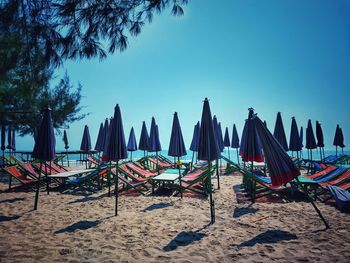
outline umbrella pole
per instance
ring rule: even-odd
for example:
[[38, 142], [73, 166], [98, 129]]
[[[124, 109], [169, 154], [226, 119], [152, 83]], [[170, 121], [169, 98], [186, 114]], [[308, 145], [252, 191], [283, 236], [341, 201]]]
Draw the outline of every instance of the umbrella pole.
[[131, 158], [130, 159], [132, 163], [132, 151], [130, 152]]
[[217, 166], [216, 164], [216, 171], [217, 179], [218, 189], [220, 189], [220, 185], [219, 172], [219, 159], [217, 159], [216, 162]]
[[322, 147], [323, 156], [323, 160], [325, 158], [324, 147]]
[[[48, 176], [47, 167], [47, 160], [45, 163], [45, 170], [47, 185], [47, 193], [49, 196], [49, 183], [50, 177]], [[52, 173], [51, 168], [52, 170], [51, 165], [51, 160], [50, 163], [50, 174]]]
[[68, 167], [70, 166], [69, 163], [69, 157], [68, 150], [66, 150], [67, 155], [67, 159]]
[[229, 147], [227, 147], [228, 151], [228, 157], [230, 161], [230, 151]]
[[146, 156], [146, 151], [144, 149], [144, 159]]
[[208, 173], [209, 189], [209, 200], [210, 204], [211, 220], [211, 224], [214, 224], [215, 222], [215, 206], [212, 194], [212, 190], [211, 177], [211, 161], [208, 161]]
[[118, 214], [118, 186], [119, 182], [118, 171], [119, 162], [117, 159], [116, 168], [116, 173], [115, 177], [116, 175], [115, 184], [115, 216], [119, 215]]
[[156, 161], [157, 159], [156, 166], [157, 173], [159, 176], [159, 167], [158, 162], [159, 164], [158, 155], [158, 151], [156, 151]]
[[320, 146], [319, 149], [320, 155], [320, 159], [321, 163], [323, 158], [322, 157], [322, 151]]
[[180, 194], [182, 200], [183, 197], [182, 185], [181, 180], [182, 182], [181, 177], [180, 162], [180, 157], [178, 157], [178, 164], [179, 178], [180, 190]]
[[193, 150], [192, 157], [191, 165], [190, 168], [191, 166], [190, 170], [192, 171], [193, 167], [194, 157], [194, 152]]
[[108, 197], [110, 197], [110, 185], [111, 187], [110, 182], [110, 178], [112, 170], [112, 163], [110, 160], [109, 171], [108, 173], [107, 171], [107, 176], [108, 190]]
[[327, 230], [328, 229], [330, 228], [330, 227], [328, 223], [323, 216], [321, 212], [316, 205], [312, 199], [309, 195], [307, 190], [303, 184], [301, 184], [298, 177], [296, 177], [296, 179], [299, 185], [303, 190], [303, 191], [306, 195], [308, 199], [311, 203], [317, 213], [325, 225]]
[[37, 210], [39, 196], [40, 186], [41, 177], [42, 165], [42, 161], [40, 162], [39, 177], [37, 183], [36, 195], [35, 196], [34, 210]]
[[238, 148], [236, 148], [236, 152], [237, 156], [238, 165], [240, 165], [239, 157]]
[[336, 145], [336, 158], [337, 156], [338, 147]]

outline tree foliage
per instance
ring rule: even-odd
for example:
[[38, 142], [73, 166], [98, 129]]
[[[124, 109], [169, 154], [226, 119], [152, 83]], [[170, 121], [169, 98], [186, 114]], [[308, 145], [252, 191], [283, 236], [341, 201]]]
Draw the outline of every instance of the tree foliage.
[[188, 0], [76, 0], [8, 0], [2, 2], [2, 7], [0, 11], [0, 28], [2, 32], [11, 33], [15, 32], [24, 37], [26, 42], [28, 59], [30, 61], [30, 53], [38, 49], [44, 50], [45, 60], [52, 65], [57, 66], [61, 64], [63, 59], [77, 59], [97, 57], [101, 59], [105, 58], [107, 54], [125, 50], [128, 44], [127, 35], [137, 36], [146, 22], [151, 22], [155, 13], [160, 13], [167, 8], [171, 8], [172, 15], [183, 15], [183, 5], [187, 4]]

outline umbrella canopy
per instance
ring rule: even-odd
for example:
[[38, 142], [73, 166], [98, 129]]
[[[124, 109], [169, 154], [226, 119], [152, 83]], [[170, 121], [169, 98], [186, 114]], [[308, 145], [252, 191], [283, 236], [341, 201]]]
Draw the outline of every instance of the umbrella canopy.
[[280, 186], [292, 180], [298, 176], [300, 172], [283, 147], [265, 126], [261, 120], [255, 115], [253, 115], [251, 125], [255, 129], [261, 143], [265, 156], [265, 160], [267, 165], [273, 186]]
[[103, 129], [104, 127], [102, 122], [100, 125], [100, 126], [96, 142], [94, 149], [98, 151], [102, 151], [103, 150], [103, 146], [105, 145], [102, 145], [103, 135]]
[[104, 151], [107, 147], [108, 138], [109, 134], [109, 123], [108, 118], [106, 118], [104, 123], [103, 130], [103, 134], [101, 142], [101, 147], [100, 151], [104, 152]]
[[149, 146], [148, 151], [151, 152], [156, 152], [161, 151], [161, 146], [159, 138], [159, 134], [158, 130], [154, 117], [152, 117], [152, 119], [150, 131]]
[[231, 148], [239, 148], [240, 144], [238, 133], [236, 127], [235, 123], [234, 125], [233, 123], [233, 130], [232, 135]]
[[110, 134], [109, 138], [105, 155], [106, 161], [117, 161], [128, 158], [127, 157], [127, 152], [125, 140], [123, 127], [121, 114], [120, 109], [118, 103], [115, 108], [114, 115], [114, 117], [110, 125]]
[[306, 148], [311, 150], [317, 148], [317, 146], [313, 130], [312, 124], [310, 118], [308, 121], [308, 125], [306, 131]]
[[316, 130], [317, 146], [320, 147], [324, 147], [324, 138], [322, 129], [321, 125], [322, 124], [317, 121], [316, 122]]
[[300, 142], [300, 139], [299, 132], [295, 118], [296, 117], [292, 117], [291, 128], [290, 137], [289, 146], [289, 150], [292, 151], [301, 151], [302, 149]]
[[263, 123], [266, 128], [267, 128], [267, 123], [265, 119]]
[[224, 141], [221, 127], [221, 123], [219, 121], [218, 126], [218, 133], [217, 131], [219, 145], [220, 151], [223, 152], [225, 146], [224, 145]]
[[211, 115], [210, 107], [209, 102], [207, 98], [205, 98], [203, 106], [202, 116], [201, 121], [201, 125], [199, 135], [198, 158], [198, 159], [203, 160], [210, 161], [217, 160], [220, 156], [220, 152], [217, 139], [216, 138], [214, 127]]
[[33, 158], [45, 161], [50, 161], [54, 158], [56, 153], [55, 150], [55, 137], [53, 128], [53, 124], [51, 116], [51, 110], [50, 108], [46, 108], [43, 113], [43, 117], [40, 125], [38, 129], [37, 139], [35, 143], [32, 155]]
[[11, 126], [8, 126], [8, 131], [7, 144], [8, 144], [6, 148], [10, 150], [12, 149], [12, 131]]
[[64, 147], [66, 150], [69, 149], [69, 146], [67, 134], [66, 130], [64, 130], [63, 139], [64, 144], [65, 146]]
[[339, 129], [340, 145], [338, 145], [342, 148], [344, 148], [345, 147], [344, 142], [344, 138], [342, 130], [342, 128]]
[[221, 143], [219, 137], [219, 135], [217, 118], [214, 114], [212, 121], [213, 122], [214, 134], [216, 141], [217, 139], [217, 144], [219, 148], [220, 152], [222, 152]]
[[301, 148], [304, 147], [303, 140], [303, 128], [301, 125], [300, 129], [300, 133], [299, 134], [300, 138], [300, 142]]
[[341, 139], [340, 128], [338, 124], [336, 127], [335, 135], [334, 136], [333, 145], [336, 146], [340, 146], [341, 144]]
[[241, 143], [240, 148], [240, 154], [244, 162], [254, 161], [257, 162], [263, 162], [264, 160], [264, 156], [261, 143], [255, 128], [253, 119], [255, 116], [253, 108], [249, 108], [249, 112], [248, 119], [246, 120], [242, 135]]
[[11, 148], [14, 152], [16, 149], [16, 144], [15, 133], [15, 129], [12, 129], [12, 139], [11, 144]]
[[286, 151], [288, 151], [288, 146], [285, 133], [284, 127], [282, 119], [281, 114], [279, 111], [277, 114], [275, 126], [274, 131], [274, 135], [277, 140], [281, 145], [284, 149]]
[[2, 125], [1, 130], [1, 149], [3, 152], [6, 148], [5, 144], [6, 136], [6, 130], [4, 125]]
[[149, 137], [145, 121], [143, 121], [141, 133], [139, 143], [139, 149], [141, 150], [148, 151], [149, 147]]
[[194, 127], [193, 135], [190, 147], [191, 152], [192, 151], [196, 151], [196, 152], [198, 151], [199, 139], [200, 125], [199, 120], [196, 125]]
[[231, 144], [230, 141], [228, 127], [226, 127], [225, 131], [224, 142], [224, 146], [226, 147], [230, 147]]
[[173, 119], [172, 129], [171, 134], [168, 152], [168, 156], [179, 157], [183, 156], [187, 154], [182, 134], [181, 128], [178, 117], [177, 112], [175, 112]]
[[137, 148], [136, 136], [135, 138], [134, 128], [132, 127], [130, 131], [127, 147], [127, 150], [130, 151], [135, 151], [139, 148]]
[[85, 125], [82, 139], [81, 143], [80, 150], [84, 151], [88, 152], [87, 151], [91, 150], [91, 140], [89, 132], [89, 129], [87, 125]]

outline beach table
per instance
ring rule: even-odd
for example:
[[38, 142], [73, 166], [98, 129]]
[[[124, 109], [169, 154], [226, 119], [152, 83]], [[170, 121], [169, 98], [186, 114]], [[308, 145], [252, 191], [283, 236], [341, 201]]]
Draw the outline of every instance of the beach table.
[[93, 171], [95, 169], [83, 169], [79, 170], [76, 170], [68, 171], [60, 173], [48, 175], [48, 177], [60, 179], [66, 179], [70, 177], [79, 175]]
[[175, 181], [179, 179], [179, 174], [177, 173], [167, 173], [167, 171], [165, 171], [165, 172], [158, 175], [152, 178], [151, 177], [152, 189], [152, 193], [154, 193], [154, 188], [157, 183], [161, 184], [162, 183], [164, 188], [165, 183], [166, 184], [169, 185], [173, 185]]

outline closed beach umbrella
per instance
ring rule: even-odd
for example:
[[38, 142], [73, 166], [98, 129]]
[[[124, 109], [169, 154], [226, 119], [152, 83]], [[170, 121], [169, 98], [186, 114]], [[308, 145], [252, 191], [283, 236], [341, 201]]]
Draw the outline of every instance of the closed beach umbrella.
[[148, 151], [151, 152], [156, 152], [156, 158], [157, 160], [156, 169], [159, 174], [158, 156], [158, 152], [161, 151], [161, 146], [159, 138], [158, 126], [156, 124], [155, 119], [153, 116], [152, 118], [150, 131], [149, 142], [149, 147]]
[[[66, 130], [64, 130], [63, 138], [64, 146], [65, 149], [67, 150], [65, 151], [68, 152], [69, 147], [68, 139]], [[69, 157], [68, 153], [67, 154], [67, 163], [69, 167]]]
[[103, 149], [101, 150], [102, 152], [102, 161], [106, 161], [104, 159], [104, 153], [107, 148], [108, 139], [109, 135], [109, 123], [108, 118], [106, 118], [104, 124], [103, 131], [103, 135], [101, 143], [101, 145]]
[[224, 146], [227, 147], [228, 151], [228, 157], [230, 161], [230, 152], [229, 148], [231, 145], [229, 135], [228, 127], [226, 127], [225, 131], [224, 142]]
[[[42, 165], [43, 161], [47, 161], [51, 161], [56, 155], [55, 148], [55, 139], [52, 120], [51, 115], [51, 108], [47, 108], [43, 111], [43, 115], [41, 123], [38, 129], [37, 139], [36, 140], [32, 154], [32, 158], [40, 160], [40, 168], [39, 177], [37, 183], [36, 195], [35, 196], [34, 210], [38, 209], [37, 208], [39, 196], [40, 184], [41, 179]], [[45, 162], [45, 170], [47, 175], [47, 166]], [[47, 179], [47, 191], [48, 189], [48, 185], [49, 181]]]
[[218, 126], [218, 133], [217, 131], [218, 137], [219, 147], [221, 152], [223, 152], [225, 147], [224, 142], [222, 131], [221, 124], [219, 121]]
[[345, 147], [344, 142], [344, 138], [342, 130], [342, 128], [339, 129], [340, 139], [340, 145], [338, 146], [340, 146], [342, 150], [342, 154], [344, 154], [343, 149]]
[[251, 162], [252, 168], [253, 170], [253, 162], [263, 162], [264, 160], [264, 155], [262, 149], [261, 143], [254, 127], [252, 119], [253, 119], [254, 115], [254, 110], [250, 107], [249, 110], [248, 119], [246, 120], [242, 135], [241, 143], [240, 148], [240, 154], [244, 162]]
[[14, 152], [16, 149], [16, 144], [15, 133], [15, 129], [12, 129], [12, 139], [11, 144], [11, 148]]
[[139, 149], [144, 151], [144, 158], [146, 155], [146, 151], [148, 151], [149, 147], [149, 137], [145, 121], [143, 121], [141, 133], [139, 143]]
[[[220, 152], [215, 134], [211, 113], [210, 108], [209, 102], [207, 98], [205, 98], [203, 105], [202, 117], [201, 118], [201, 125], [200, 129], [199, 138], [198, 157], [200, 160], [204, 160], [208, 162], [208, 170], [210, 173], [211, 167], [211, 162], [219, 158]], [[208, 180], [207, 184], [209, 188], [209, 194], [211, 217], [211, 223], [215, 223], [215, 209], [214, 202], [212, 194], [211, 176], [208, 176]]]
[[190, 147], [190, 149], [193, 153], [192, 154], [192, 165], [194, 161], [194, 153], [197, 152], [198, 152], [199, 139], [200, 125], [199, 120], [196, 125], [194, 127], [193, 135]]
[[113, 120], [110, 125], [111, 125], [110, 134], [107, 148], [106, 153], [106, 161], [110, 163], [110, 169], [112, 161], [116, 162], [115, 190], [115, 217], [118, 213], [118, 197], [119, 171], [118, 173], [119, 167], [119, 161], [127, 158], [127, 151], [124, 134], [122, 119], [120, 109], [118, 103], [115, 108]]
[[240, 142], [238, 134], [236, 127], [235, 123], [234, 125], [233, 123], [233, 129], [231, 141], [231, 148], [237, 149], [236, 150], [237, 156], [237, 160], [238, 164], [240, 164], [239, 155], [239, 154], [238, 150], [240, 146]]
[[312, 150], [317, 148], [316, 140], [314, 134], [312, 124], [310, 119], [309, 118], [306, 132], [306, 144], [305, 146], [309, 153], [310, 153], [309, 157], [312, 162], [313, 157], [312, 156]]
[[[219, 132], [217, 118], [214, 114], [213, 119], [213, 124], [215, 139], [216, 137], [218, 147], [220, 152], [221, 153], [222, 152], [222, 148], [221, 143], [219, 136]], [[218, 189], [220, 189], [220, 185], [219, 180], [220, 182], [219, 175], [219, 159], [221, 155], [221, 154], [219, 154], [218, 159], [216, 161], [216, 172], [218, 185]]]
[[[182, 134], [181, 128], [178, 117], [177, 112], [175, 112], [173, 119], [172, 129], [171, 134], [168, 152], [168, 155], [173, 157], [177, 157], [178, 159], [179, 180], [180, 185], [180, 189], [182, 188], [181, 185], [181, 174], [180, 167], [181, 169], [180, 161], [180, 157], [181, 157], [187, 154]], [[181, 196], [183, 195], [182, 190], [180, 190]]]
[[103, 151], [103, 149], [104, 145], [102, 144], [103, 136], [103, 123], [101, 123], [100, 126], [97, 138], [94, 149], [97, 151]]
[[320, 160], [323, 161], [321, 160], [325, 157], [324, 154], [324, 137], [322, 127], [320, 122], [316, 121], [316, 130], [317, 146], [319, 147], [320, 153]]
[[336, 127], [335, 135], [334, 136], [333, 145], [336, 146], [336, 154], [337, 156], [338, 149], [338, 145], [340, 148], [341, 144], [341, 139], [340, 130], [339, 123]]
[[5, 144], [6, 136], [6, 130], [4, 125], [2, 125], [1, 130], [1, 148], [3, 156], [4, 158], [4, 152], [6, 148]]
[[300, 139], [299, 132], [295, 118], [296, 117], [292, 117], [291, 128], [289, 146], [289, 150], [292, 151], [292, 156], [294, 151], [298, 152], [297, 153], [297, 158], [299, 158], [299, 150], [300, 152], [302, 148], [300, 143]]
[[132, 161], [132, 152], [137, 150], [138, 149], [137, 147], [136, 136], [135, 138], [134, 128], [132, 127], [130, 131], [127, 147], [127, 150], [131, 152], [131, 158], [130, 158]]
[[[87, 158], [88, 153], [91, 149], [91, 140], [89, 132], [89, 129], [87, 125], [85, 125], [82, 139], [81, 143], [80, 150], [83, 151], [83, 160], [84, 158], [84, 154], [85, 152]], [[87, 169], [87, 162], [85, 159], [86, 167]]]
[[7, 143], [7, 147], [5, 147], [9, 150], [13, 149], [12, 148], [12, 130], [11, 126], [8, 126], [8, 130]]
[[274, 131], [274, 135], [277, 140], [281, 145], [284, 149], [286, 151], [288, 151], [288, 146], [285, 133], [284, 127], [282, 119], [281, 114], [279, 111], [277, 114], [275, 126]]
[[[298, 174], [300, 176], [300, 171], [289, 157], [287, 153], [282, 146], [276, 139], [268, 130], [257, 116], [253, 116], [253, 122], [252, 126], [255, 127], [257, 133], [261, 142], [265, 156], [265, 160], [267, 164], [272, 183], [272, 185], [277, 187], [285, 184], [289, 182], [295, 178], [299, 184]], [[316, 211], [324, 223], [327, 229], [330, 227], [315, 204], [312, 199], [309, 195], [307, 189], [302, 186], [306, 195]]]

